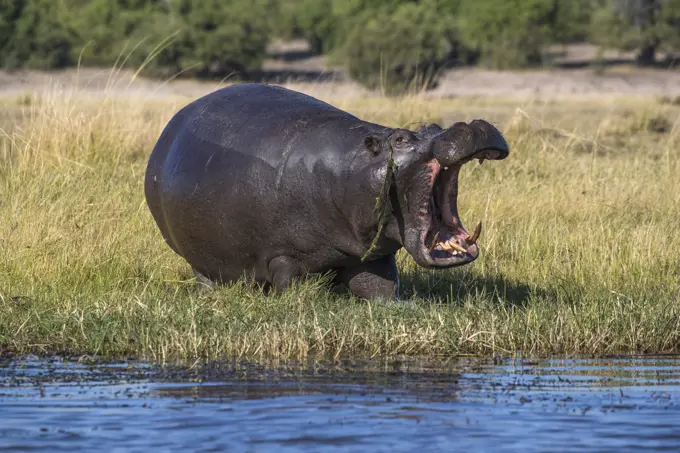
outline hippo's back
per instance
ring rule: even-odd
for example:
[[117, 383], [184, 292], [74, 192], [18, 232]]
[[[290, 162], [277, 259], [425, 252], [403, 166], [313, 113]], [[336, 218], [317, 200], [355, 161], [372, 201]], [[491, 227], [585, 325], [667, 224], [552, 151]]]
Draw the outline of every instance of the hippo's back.
[[[309, 219], [315, 206], [333, 204], [322, 198], [331, 191], [318, 191], [318, 179], [331, 180], [340, 172], [345, 147], [358, 140], [357, 125], [370, 128], [374, 126], [315, 98], [284, 88], [258, 84], [240, 84], [221, 89], [196, 100], [182, 109], [170, 120], [150, 156], [145, 179], [147, 204], [167, 243], [196, 269], [212, 278], [238, 278], [243, 270], [266, 266], [268, 256], [281, 252], [281, 247], [305, 248], [298, 238], [304, 238], [305, 219]], [[295, 245], [280, 232], [296, 231]]]
[[200, 98], [189, 106], [190, 112], [185, 121], [184, 127], [187, 133], [199, 140], [215, 144], [225, 149], [233, 149], [241, 152], [255, 154], [273, 166], [278, 166], [286, 150], [280, 145], [294, 139], [296, 134], [306, 133], [322, 127], [327, 130], [329, 125], [338, 125], [330, 129], [342, 130], [350, 123], [361, 122], [357, 118], [331, 105], [302, 93], [275, 86], [256, 84], [242, 84], [224, 88]]

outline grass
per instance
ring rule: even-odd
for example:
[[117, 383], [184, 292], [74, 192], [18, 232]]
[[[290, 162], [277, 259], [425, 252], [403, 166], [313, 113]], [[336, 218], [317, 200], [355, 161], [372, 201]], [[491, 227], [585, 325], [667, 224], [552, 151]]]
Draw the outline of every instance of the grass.
[[483, 220], [480, 259], [465, 268], [443, 272], [418, 269], [404, 252], [399, 255], [404, 295], [414, 300], [415, 310], [406, 305], [370, 303], [324, 290], [324, 276], [312, 278], [280, 296], [266, 296], [243, 282], [213, 291], [202, 291], [195, 286], [188, 266], [165, 245], [147, 209], [143, 195], [143, 176], [148, 156], [164, 124], [187, 99], [143, 101], [118, 96], [87, 99], [74, 92], [47, 91], [38, 96], [5, 99], [0, 108], [0, 330], [0, 349], [5, 352], [66, 353], [112, 356], [130, 355], [157, 360], [233, 357], [303, 358], [310, 355], [363, 356], [486, 354], [602, 354], [677, 351], [680, 340], [680, 160], [677, 104], [637, 99], [531, 102], [495, 99], [449, 100], [418, 97], [328, 100], [366, 119], [392, 126], [416, 127], [418, 122], [466, 120], [479, 117], [492, 120], [505, 131], [512, 150], [506, 161], [467, 165], [461, 174], [460, 213], [467, 226]]

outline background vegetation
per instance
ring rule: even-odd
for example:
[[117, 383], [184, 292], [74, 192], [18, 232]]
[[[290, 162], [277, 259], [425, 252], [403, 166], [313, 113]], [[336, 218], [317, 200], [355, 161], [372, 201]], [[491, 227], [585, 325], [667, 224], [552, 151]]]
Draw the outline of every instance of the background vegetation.
[[673, 53], [680, 50], [680, 0], [206, 0], [198, 2], [187, 0], [0, 0], [0, 66], [7, 68], [65, 68], [76, 64], [109, 66], [122, 58], [130, 65], [143, 65], [149, 75], [182, 74], [207, 77], [234, 74], [245, 76], [260, 68], [266, 53], [267, 43], [277, 38], [303, 38], [309, 40], [313, 52], [327, 55], [331, 61], [344, 66], [351, 77], [371, 88], [380, 87], [389, 92], [401, 92], [411, 87], [426, 88], [436, 84], [438, 70], [451, 65], [473, 63], [492, 68], [516, 68], [550, 63], [545, 51], [552, 44], [587, 41], [604, 46], [637, 52], [639, 65], [655, 64], [660, 51]]

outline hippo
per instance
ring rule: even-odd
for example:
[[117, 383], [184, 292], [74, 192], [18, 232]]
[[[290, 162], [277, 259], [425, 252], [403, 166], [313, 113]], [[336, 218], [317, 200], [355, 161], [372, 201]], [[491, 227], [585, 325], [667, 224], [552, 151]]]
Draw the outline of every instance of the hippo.
[[505, 160], [510, 150], [501, 132], [487, 121], [458, 122], [445, 129], [436, 124], [424, 124], [416, 131], [371, 123], [306, 94], [275, 85], [243, 82], [213, 91], [181, 108], [167, 123], [149, 157], [144, 184], [146, 202], [166, 244], [190, 265], [198, 281], [210, 285], [227, 284], [247, 276], [267, 291], [280, 294], [293, 283], [311, 274], [330, 274], [338, 287], [343, 285], [355, 296], [365, 299], [399, 299], [399, 276], [395, 254], [403, 247], [418, 265], [430, 269], [445, 269], [470, 263], [478, 257], [480, 226], [470, 235], [457, 215], [458, 173], [466, 161]]

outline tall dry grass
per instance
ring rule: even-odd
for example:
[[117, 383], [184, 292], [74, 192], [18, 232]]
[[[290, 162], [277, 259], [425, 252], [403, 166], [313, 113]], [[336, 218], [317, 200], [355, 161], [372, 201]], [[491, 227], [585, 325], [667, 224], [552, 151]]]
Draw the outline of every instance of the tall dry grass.
[[607, 353], [677, 350], [680, 339], [680, 236], [676, 232], [680, 218], [679, 107], [646, 100], [521, 102], [495, 99], [463, 100], [429, 99], [422, 95], [393, 99], [326, 99], [368, 120], [394, 126], [416, 127], [420, 121], [450, 122], [478, 117], [494, 120], [505, 132], [512, 150], [506, 161], [467, 165], [461, 174], [460, 213], [465, 224], [484, 223], [481, 258], [465, 268], [443, 272], [418, 269], [404, 252], [399, 255], [404, 295], [415, 300], [415, 307], [370, 303], [325, 291], [324, 278], [314, 278], [280, 296], [266, 296], [242, 283], [205, 293], [194, 286], [188, 266], [163, 243], [143, 198], [143, 176], [148, 155], [169, 117], [190, 99], [148, 100], [120, 96], [84, 97], [74, 92], [51, 91], [2, 102], [0, 151], [0, 346], [4, 351], [67, 352], [107, 355], [132, 354], [157, 359], [233, 356], [303, 357], [310, 354], [429, 355], [512, 353], [520, 349], [524, 354]]

